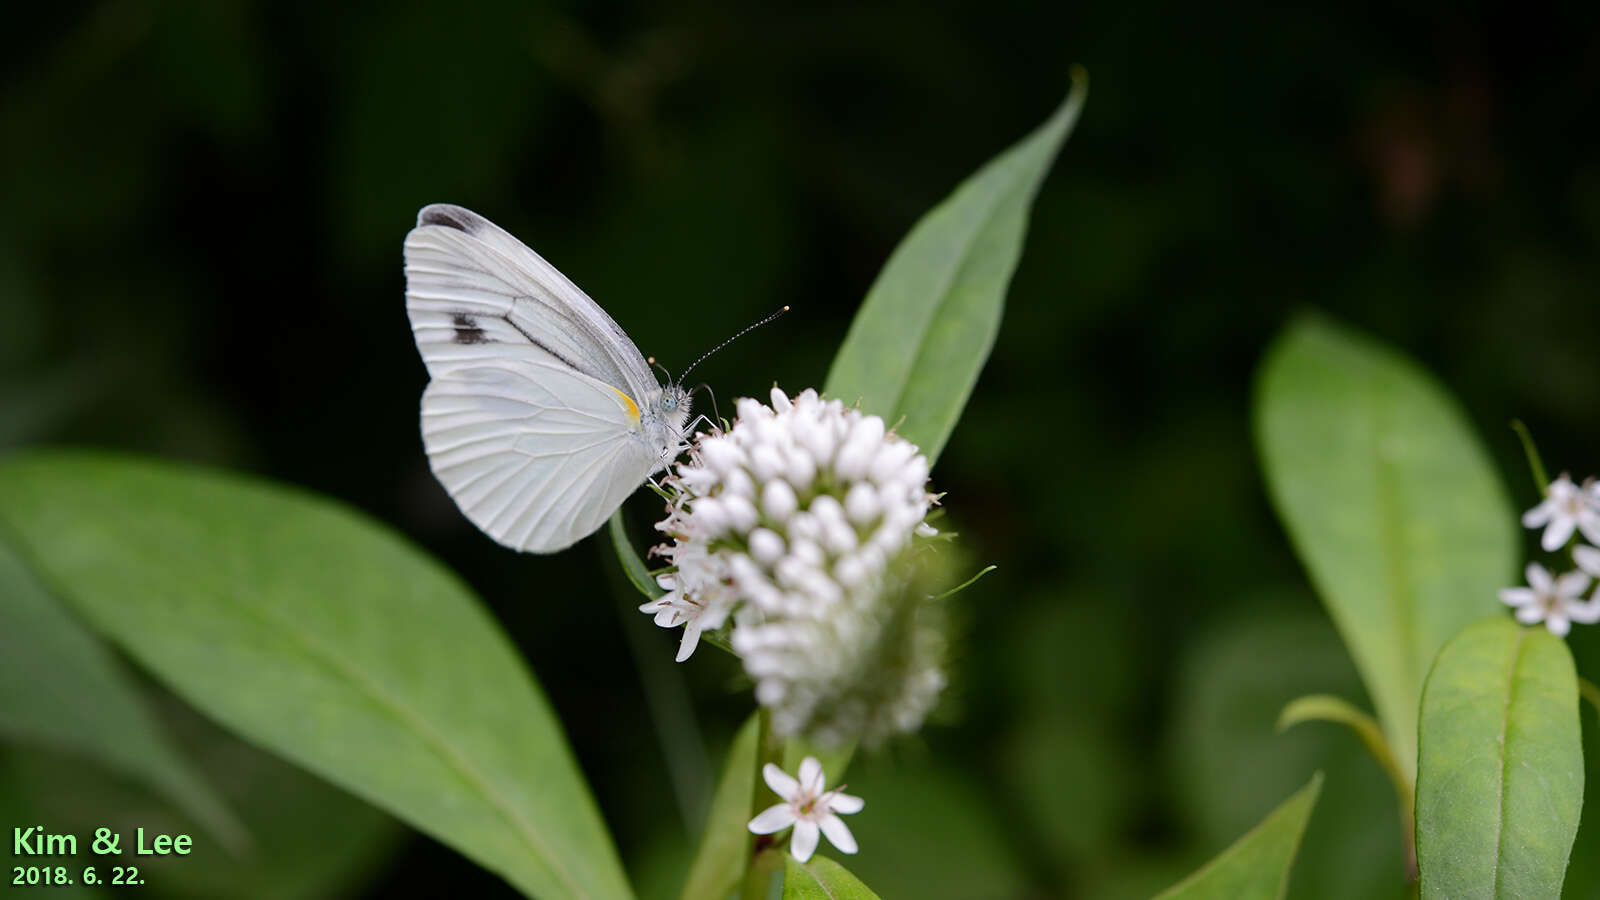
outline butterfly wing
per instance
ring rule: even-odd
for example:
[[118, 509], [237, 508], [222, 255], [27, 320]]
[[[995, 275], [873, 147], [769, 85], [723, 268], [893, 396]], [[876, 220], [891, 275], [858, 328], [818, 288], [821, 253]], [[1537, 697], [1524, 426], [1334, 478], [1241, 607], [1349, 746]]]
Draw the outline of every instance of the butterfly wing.
[[656, 461], [636, 433], [637, 415], [629, 401], [609, 385], [560, 365], [537, 359], [502, 358], [462, 364], [430, 382], [422, 398], [422, 432], [432, 470], [467, 518], [500, 543], [514, 549], [542, 553], [560, 551], [596, 530], [644, 480]]
[[660, 387], [644, 358], [618, 325], [598, 305], [534, 251], [483, 217], [455, 205], [435, 204], [422, 209], [404, 244], [408, 312], [421, 356], [434, 376], [456, 365], [504, 355], [508, 346], [523, 346], [533, 355], [547, 357], [594, 379], [623, 389], [637, 402]]
[[639, 351], [603, 310], [535, 252], [484, 218], [460, 207], [440, 204], [424, 207], [405, 242], [407, 308], [417, 345], [431, 376], [422, 404], [422, 432], [432, 470], [468, 518], [498, 542], [515, 549], [542, 553], [561, 550], [595, 530], [659, 464], [659, 453], [642, 437], [639, 404], [661, 389]]

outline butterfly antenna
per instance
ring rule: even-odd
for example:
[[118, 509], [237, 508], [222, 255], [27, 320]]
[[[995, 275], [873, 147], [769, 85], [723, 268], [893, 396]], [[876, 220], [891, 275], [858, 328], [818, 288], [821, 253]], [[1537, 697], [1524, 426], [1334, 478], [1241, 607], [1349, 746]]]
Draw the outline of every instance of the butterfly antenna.
[[668, 370], [658, 362], [654, 356], [646, 357], [647, 364], [653, 366], [661, 371], [666, 378], [668, 384], [672, 383], [672, 379]]
[[704, 354], [686, 369], [680, 378], [679, 383], [686, 379], [690, 372], [708, 357], [719, 351], [747, 333], [774, 320], [790, 310], [789, 306], [785, 305], [779, 310], [761, 320], [749, 325]]

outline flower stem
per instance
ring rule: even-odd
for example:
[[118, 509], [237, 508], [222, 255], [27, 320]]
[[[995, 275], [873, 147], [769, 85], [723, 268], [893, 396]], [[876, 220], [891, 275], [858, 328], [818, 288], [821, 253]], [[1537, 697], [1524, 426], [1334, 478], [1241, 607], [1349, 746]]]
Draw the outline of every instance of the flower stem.
[[1341, 724], [1351, 729], [1389, 778], [1395, 789], [1402, 830], [1402, 843], [1406, 878], [1409, 883], [1417, 882], [1418, 872], [1415, 838], [1415, 799], [1414, 784], [1397, 759], [1381, 727], [1374, 718], [1341, 698], [1330, 695], [1310, 695], [1293, 700], [1281, 711], [1277, 727], [1279, 732], [1304, 721], [1325, 721]]
[[[763, 769], [766, 763], [782, 764], [783, 745], [772, 733], [770, 711], [764, 706], [758, 710], [758, 724], [757, 750], [752, 774], [751, 806], [748, 812], [751, 820], [768, 804], [764, 802], [769, 792], [764, 789]], [[768, 895], [773, 872], [782, 870], [781, 859], [771, 850], [770, 837], [751, 835], [747, 845], [751, 856], [740, 895], [741, 900], [764, 900]], [[778, 859], [777, 865], [772, 864], [774, 859]]]

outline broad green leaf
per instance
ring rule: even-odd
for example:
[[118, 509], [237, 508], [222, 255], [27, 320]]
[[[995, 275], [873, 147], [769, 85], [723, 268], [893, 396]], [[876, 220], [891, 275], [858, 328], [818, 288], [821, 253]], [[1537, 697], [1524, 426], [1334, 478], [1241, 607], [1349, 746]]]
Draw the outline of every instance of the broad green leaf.
[[934, 462], [957, 421], [998, 333], [1006, 290], [1021, 254], [1030, 206], [1060, 147], [1075, 124], [1087, 94], [1087, 76], [1075, 68], [1072, 92], [1053, 116], [1029, 136], [984, 166], [923, 218], [895, 250], [866, 297], [829, 372], [824, 392], [884, 418]]
[[0, 515], [43, 582], [173, 691], [225, 726], [403, 819], [506, 878], [526, 894], [545, 898], [630, 896], [619, 861], [550, 707], [506, 636], [459, 579], [387, 528], [328, 500], [238, 476], [111, 455], [62, 453], [25, 455], [0, 464]]
[[1442, 650], [1423, 691], [1417, 795], [1417, 840], [1422, 897], [1477, 898], [1555, 897], [1559, 894], [1579, 820], [1584, 783], [1576, 675], [1566, 644], [1542, 628], [1522, 628], [1509, 618], [1497, 616], [1468, 626]]
[[760, 737], [760, 714], [753, 714], [741, 728], [730, 747], [725, 765], [714, 795], [701, 840], [683, 889], [682, 900], [709, 900], [726, 897], [734, 891], [743, 880], [752, 851], [754, 838], [747, 829], [754, 801], [755, 773]]
[[0, 541], [0, 733], [14, 741], [46, 747], [92, 760], [150, 787], [190, 815], [228, 848], [238, 853], [247, 845], [250, 837], [213, 789], [178, 751], [160, 723], [151, 715], [129, 673], [95, 637], [86, 631], [34, 577], [9, 544]]
[[1159, 895], [1160, 900], [1252, 900], [1283, 897], [1288, 885], [1289, 875], [1307, 823], [1320, 793], [1322, 777], [1320, 772], [1253, 829], [1188, 878]]
[[1411, 781], [1415, 778], [1416, 719], [1423, 678], [1440, 646], [1467, 623], [1498, 608], [1497, 589], [1512, 582], [1517, 555], [1517, 517], [1480, 442], [1448, 393], [1408, 359], [1320, 317], [1305, 317], [1289, 328], [1270, 350], [1260, 372], [1255, 413], [1256, 437], [1270, 494], [1294, 546], [1360, 670], [1395, 755]]
[[800, 863], [791, 856], [786, 858], [786, 867], [782, 900], [878, 900], [878, 896], [840, 864], [826, 857], [814, 855], [807, 863]]

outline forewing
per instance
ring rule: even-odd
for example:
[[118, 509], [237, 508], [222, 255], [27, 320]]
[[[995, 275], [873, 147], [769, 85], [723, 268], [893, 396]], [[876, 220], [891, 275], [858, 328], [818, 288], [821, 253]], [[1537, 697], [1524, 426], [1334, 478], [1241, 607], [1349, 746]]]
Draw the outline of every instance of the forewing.
[[457, 206], [436, 203], [420, 210], [417, 224], [404, 242], [408, 312], [419, 349], [433, 377], [452, 367], [505, 355], [509, 348], [527, 347], [528, 356], [554, 360], [590, 377], [622, 388], [637, 401], [659, 385], [642, 355], [617, 324], [598, 305], [534, 251], [483, 217]]
[[624, 399], [612, 387], [550, 361], [501, 358], [461, 364], [433, 377], [422, 397], [422, 434], [432, 470], [462, 511], [474, 524], [507, 548], [542, 553], [560, 551], [597, 529], [644, 480], [655, 460], [630, 429], [635, 419]]

